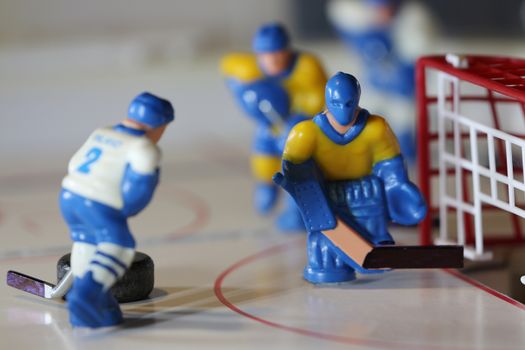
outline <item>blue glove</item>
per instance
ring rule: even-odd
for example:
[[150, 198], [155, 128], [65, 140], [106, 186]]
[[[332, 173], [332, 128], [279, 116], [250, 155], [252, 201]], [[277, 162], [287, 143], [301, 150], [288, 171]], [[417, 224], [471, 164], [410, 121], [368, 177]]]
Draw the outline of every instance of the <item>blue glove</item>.
[[385, 192], [388, 212], [390, 219], [395, 222], [404, 225], [414, 225], [420, 222], [425, 216], [427, 212], [427, 206], [418, 188], [409, 180], [403, 159], [401, 155], [376, 163], [373, 168], [373, 173], [383, 180], [383, 184]]
[[312, 232], [326, 230], [335, 228], [336, 224], [336, 219], [322, 187], [323, 180], [314, 162], [311, 159], [303, 163], [297, 164], [284, 160], [282, 165], [284, 175], [280, 173], [275, 174], [273, 178], [274, 182], [288, 192], [295, 200], [303, 218], [307, 231]]
[[160, 169], [156, 169], [155, 173], [146, 175], [135, 172], [128, 163], [126, 168], [121, 187], [124, 205], [123, 204], [122, 213], [126, 216], [133, 216], [137, 214], [148, 205], [153, 195], [155, 189], [158, 183], [159, 177]]
[[289, 114], [290, 104], [289, 98], [285, 89], [278, 83], [271, 79], [264, 79], [249, 83], [242, 83], [234, 79], [227, 79], [225, 82], [234, 95], [238, 103], [246, 114], [257, 122], [267, 126], [273, 126], [277, 124], [282, 124]]

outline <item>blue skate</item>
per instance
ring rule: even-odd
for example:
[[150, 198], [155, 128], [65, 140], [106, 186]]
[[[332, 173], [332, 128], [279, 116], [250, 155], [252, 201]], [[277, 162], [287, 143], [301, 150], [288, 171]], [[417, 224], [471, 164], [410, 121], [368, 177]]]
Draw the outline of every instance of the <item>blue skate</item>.
[[114, 326], [123, 322], [123, 319], [119, 304], [111, 294], [110, 290], [104, 291], [102, 285], [94, 280], [90, 270], [81, 278], [75, 278], [73, 287], [67, 295], [67, 301], [70, 314], [70, 323], [75, 327], [84, 327], [93, 328]]

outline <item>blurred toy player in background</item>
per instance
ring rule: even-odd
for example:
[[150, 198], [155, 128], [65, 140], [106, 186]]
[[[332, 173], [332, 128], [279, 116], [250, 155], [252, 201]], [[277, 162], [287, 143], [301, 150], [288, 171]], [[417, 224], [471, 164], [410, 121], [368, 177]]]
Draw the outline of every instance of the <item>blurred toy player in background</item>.
[[373, 245], [389, 245], [395, 243], [387, 228], [387, 223], [391, 221], [404, 225], [414, 225], [425, 217], [427, 207], [417, 187], [409, 181], [402, 154], [397, 141], [387, 122], [381, 117], [370, 113], [359, 106], [361, 88], [355, 76], [339, 72], [327, 82], [325, 95], [327, 110], [319, 114], [314, 119], [298, 123], [289, 134], [283, 153], [283, 174], [277, 174], [273, 179], [294, 197], [305, 221], [308, 232], [307, 248], [308, 262], [304, 272], [304, 278], [313, 283], [323, 283], [342, 282], [354, 279], [357, 266], [345, 264], [342, 258], [321, 231], [335, 228], [337, 216]]
[[[258, 212], [264, 214], [270, 212], [277, 204], [278, 188], [272, 182], [272, 177], [280, 168], [282, 149], [278, 147], [278, 138], [285, 138], [290, 126], [297, 118], [288, 118], [288, 114], [311, 117], [324, 107], [324, 86], [326, 82], [326, 75], [322, 66], [317, 58], [311, 54], [290, 48], [288, 32], [279, 24], [272, 23], [261, 26], [253, 38], [253, 53], [233, 53], [224, 57], [221, 63], [221, 69], [230, 89], [241, 107], [257, 124], [252, 150], [251, 163], [253, 174], [257, 182], [254, 197], [254, 206]], [[293, 201], [288, 199], [287, 206], [277, 220], [278, 228], [285, 231], [304, 230], [304, 225]], [[282, 96], [282, 90], [288, 95], [286, 103]], [[280, 107], [269, 108], [273, 104]], [[259, 107], [259, 102], [266, 101]], [[271, 93], [274, 86], [276, 91]]]
[[174, 111], [170, 102], [146, 92], [139, 95], [131, 102], [127, 118], [117, 125], [95, 130], [84, 144], [71, 159], [68, 168], [68, 173], [63, 180], [60, 198], [60, 205], [63, 217], [69, 227], [73, 245], [71, 257], [71, 266], [74, 279], [72, 288], [67, 295], [68, 308], [70, 312], [70, 321], [73, 326], [95, 328], [115, 325], [122, 322], [122, 313], [117, 302], [110, 292], [110, 288], [122, 277], [132, 262], [135, 251], [135, 241], [128, 227], [127, 218], [136, 215], [146, 207], [151, 199], [159, 179], [160, 151], [156, 144], [163, 134], [166, 127], [174, 118]]
[[415, 82], [415, 62], [418, 57], [432, 50], [429, 46], [435, 34], [435, 27], [431, 17], [422, 4], [415, 2], [404, 2], [400, 0], [333, 0], [328, 3], [328, 15], [344, 43], [361, 59], [363, 72], [366, 78], [364, 85], [372, 97], [370, 103], [376, 111], [387, 113], [400, 143], [403, 153], [409, 160], [413, 161], [415, 157], [415, 111], [414, 104]]

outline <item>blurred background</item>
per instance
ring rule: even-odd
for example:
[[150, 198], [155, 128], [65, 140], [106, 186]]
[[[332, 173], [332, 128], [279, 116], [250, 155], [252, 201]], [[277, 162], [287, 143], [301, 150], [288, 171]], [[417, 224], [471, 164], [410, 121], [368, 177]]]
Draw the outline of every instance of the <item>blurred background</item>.
[[[78, 0], [0, 0], [0, 100], [2, 125], [0, 129], [0, 161], [6, 171], [13, 174], [26, 171], [38, 171], [51, 164], [63, 167], [68, 158], [94, 127], [114, 123], [125, 116], [127, 105], [133, 96], [144, 90], [149, 90], [172, 100], [177, 111], [177, 121], [163, 141], [166, 157], [175, 157], [217, 139], [223, 142], [248, 146], [253, 127], [237, 108], [224, 85], [218, 69], [218, 63], [222, 55], [233, 50], [250, 50], [251, 37], [258, 26], [267, 21], [280, 21], [288, 27], [294, 47], [316, 53], [323, 62], [328, 73], [345, 70], [364, 77], [363, 62], [357, 50], [337, 31], [341, 21], [354, 23], [355, 11], [344, 9], [346, 1], [294, 0], [221, 0], [153, 0], [149, 1], [109, 0], [82, 1]], [[408, 1], [390, 1], [396, 8], [394, 17], [404, 15], [403, 23], [414, 22], [417, 29], [405, 29], [398, 44], [416, 42], [419, 46], [413, 56], [425, 53], [461, 52], [511, 55], [525, 57], [525, 0], [494, 1], [490, 0], [474, 0], [452, 1], [428, 0], [416, 3], [417, 11], [405, 11]], [[374, 111], [373, 91], [363, 77], [363, 104]], [[349, 19], [329, 17], [331, 5], [337, 13], [351, 12]], [[365, 26], [372, 21], [366, 13], [356, 12]], [[382, 3], [381, 1], [347, 1], [351, 3]], [[389, 108], [377, 108], [389, 118]], [[419, 33], [423, 33], [423, 39], [413, 39]]]
[[[413, 77], [399, 66], [410, 70], [419, 55], [453, 52], [525, 57], [525, 0], [429, 0], [416, 2], [376, 0], [220, 0], [90, 0], [0, 0], [0, 187], [21, 186], [25, 176], [47, 173], [57, 187], [66, 167], [67, 161], [95, 128], [116, 123], [126, 116], [128, 104], [135, 95], [146, 90], [171, 100], [176, 110], [176, 121], [168, 130], [161, 143], [166, 163], [181, 171], [205, 171], [205, 163], [190, 169], [181, 169], [196, 152], [212, 152], [221, 159], [242, 158], [243, 171], [249, 174], [247, 161], [254, 126], [236, 106], [219, 71], [219, 58], [231, 51], [250, 51], [252, 35], [262, 23], [278, 20], [287, 26], [295, 48], [312, 52], [319, 57], [329, 75], [341, 70], [354, 73], [363, 85], [362, 106], [387, 117], [400, 137], [409, 145], [413, 140], [414, 126]], [[378, 82], [377, 76], [404, 82], [402, 94], [394, 87]], [[366, 33], [377, 33], [378, 28], [382, 31], [369, 42]]]

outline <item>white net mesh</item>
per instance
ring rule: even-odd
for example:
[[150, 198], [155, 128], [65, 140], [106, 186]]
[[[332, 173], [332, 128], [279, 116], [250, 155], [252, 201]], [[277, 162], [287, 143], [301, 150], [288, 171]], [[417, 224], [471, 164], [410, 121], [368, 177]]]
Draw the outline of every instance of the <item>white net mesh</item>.
[[[438, 137], [437, 146], [439, 175], [438, 179], [439, 191], [438, 199], [439, 205], [440, 228], [438, 244], [456, 243], [465, 245], [465, 257], [472, 259], [489, 259], [492, 255], [484, 250], [485, 229], [492, 224], [506, 228], [507, 233], [499, 233], [501, 239], [521, 235], [525, 211], [522, 205], [525, 201], [525, 188], [523, 168], [525, 161], [525, 140], [521, 137], [525, 132], [525, 121], [523, 113], [523, 106], [520, 102], [493, 92], [486, 88], [462, 81], [456, 77], [443, 72], [437, 72], [437, 92], [436, 125]], [[489, 215], [489, 209], [499, 209], [499, 213]]]

